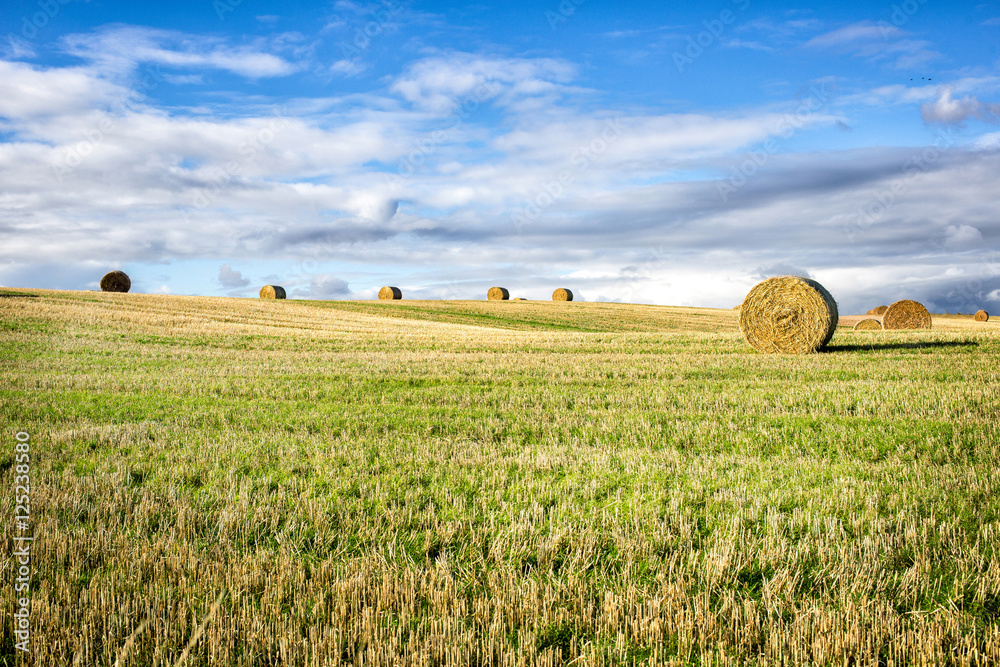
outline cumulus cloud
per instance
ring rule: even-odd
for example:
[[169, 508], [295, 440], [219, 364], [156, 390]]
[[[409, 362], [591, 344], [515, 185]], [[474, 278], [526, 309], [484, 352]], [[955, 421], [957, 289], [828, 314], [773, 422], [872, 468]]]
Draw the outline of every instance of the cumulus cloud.
[[523, 59], [519, 58], [492, 58], [463, 53], [451, 53], [447, 55], [426, 58], [410, 66], [405, 73], [393, 82], [391, 89], [419, 108], [436, 113], [449, 113], [464, 103], [484, 104], [491, 99], [505, 105], [525, 105], [528, 101], [552, 100], [571, 90], [567, 85], [575, 73], [575, 67], [566, 61], [548, 58]]
[[222, 286], [228, 288], [240, 288], [248, 286], [251, 280], [243, 277], [240, 271], [232, 269], [230, 264], [223, 264], [220, 268], [218, 279]]
[[308, 287], [294, 289], [292, 295], [297, 298], [329, 300], [330, 299], [347, 299], [353, 296], [347, 282], [330, 274], [318, 274], [310, 277]]
[[933, 123], [959, 125], [971, 118], [977, 119], [989, 122], [996, 122], [1000, 116], [1000, 104], [992, 103], [985, 103], [973, 96], [967, 95], [959, 99], [953, 99], [954, 86], [945, 86], [941, 90], [937, 100], [923, 104], [921, 108], [921, 114], [925, 123]]
[[962, 224], [960, 225], [949, 225], [944, 230], [944, 235], [943, 244], [945, 248], [960, 250], [975, 247], [982, 243], [983, 239], [982, 234], [979, 229], [970, 225]]

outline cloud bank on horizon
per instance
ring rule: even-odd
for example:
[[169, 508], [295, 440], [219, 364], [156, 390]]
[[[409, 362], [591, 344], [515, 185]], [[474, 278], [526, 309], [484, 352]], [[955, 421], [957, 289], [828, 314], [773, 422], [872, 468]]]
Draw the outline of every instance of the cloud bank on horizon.
[[399, 284], [408, 298], [484, 298], [489, 285], [504, 284], [517, 296], [547, 299], [554, 285], [570, 285], [582, 299], [731, 307], [762, 277], [790, 272], [817, 278], [837, 297], [843, 312], [859, 312], [897, 298], [918, 298], [935, 311], [970, 312], [1000, 300], [1000, 63], [997, 59], [1000, 19], [989, 5], [939, 6], [919, 0], [847, 8], [833, 3], [793, 9], [783, 4], [728, 0], [694, 9], [648, 2], [613, 8], [582, 0], [508, 4], [496, 9], [398, 1], [309, 3], [291, 13], [278, 3], [190, 0], [164, 7], [108, 2], [15, 0], [0, 27], [0, 285], [94, 290], [103, 272], [120, 267], [132, 275], [135, 292], [253, 296], [263, 283], [282, 284], [294, 298], [373, 298], [381, 284]]

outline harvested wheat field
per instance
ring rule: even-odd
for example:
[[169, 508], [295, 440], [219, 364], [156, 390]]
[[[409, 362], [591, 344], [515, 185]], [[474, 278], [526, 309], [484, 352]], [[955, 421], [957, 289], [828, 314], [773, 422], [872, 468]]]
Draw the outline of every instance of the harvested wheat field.
[[[935, 315], [934, 329], [859, 336], [840, 330], [820, 353], [798, 356], [759, 354], [743, 341], [735, 311], [602, 303], [403, 301], [389, 308], [375, 301], [273, 301], [0, 289], [2, 432], [0, 503], [15, 507], [14, 433], [30, 434], [31, 614], [32, 665], [242, 665], [985, 665], [1000, 662], [1000, 324]], [[2, 586], [2, 660], [13, 665], [13, 586]], [[5, 538], [1, 546], [4, 582], [15, 580], [14, 546]]]

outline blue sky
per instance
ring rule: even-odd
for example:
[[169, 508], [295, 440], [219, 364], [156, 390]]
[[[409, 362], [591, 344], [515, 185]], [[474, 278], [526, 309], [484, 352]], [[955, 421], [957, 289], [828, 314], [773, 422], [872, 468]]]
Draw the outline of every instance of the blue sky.
[[789, 273], [814, 276], [836, 296], [843, 312], [857, 312], [901, 298], [917, 298], [937, 312], [999, 308], [1000, 286], [1000, 4], [934, 2], [792, 3], [728, 0], [694, 6], [655, 2], [616, 5], [590, 0], [488, 4], [205, 0], [159, 3], [66, 0], [7, 1], [0, 28], [0, 285], [94, 290], [105, 271], [121, 267], [139, 292], [253, 297], [263, 283], [281, 284], [296, 298], [373, 298], [381, 284], [400, 285], [406, 298], [484, 298], [489, 285], [504, 285], [516, 296], [547, 299], [556, 286], [570, 287], [580, 299], [731, 308], [764, 276]]

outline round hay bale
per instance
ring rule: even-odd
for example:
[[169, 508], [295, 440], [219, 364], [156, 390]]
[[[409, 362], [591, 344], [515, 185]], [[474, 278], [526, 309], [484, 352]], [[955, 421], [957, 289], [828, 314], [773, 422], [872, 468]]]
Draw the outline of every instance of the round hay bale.
[[748, 343], [760, 352], [798, 354], [814, 352], [828, 343], [835, 332], [838, 320], [838, 309], [835, 301], [828, 291], [816, 281], [798, 276], [782, 276], [770, 278], [756, 285], [747, 295], [740, 310], [740, 327]]
[[874, 309], [871, 314], [881, 316], [885, 313], [889, 306], [884, 305], [880, 305]]
[[489, 289], [487, 295], [488, 300], [509, 300], [509, 292], [506, 288], [494, 286]]
[[521, 297], [517, 297], [512, 300], [526, 301], [528, 299]]
[[987, 322], [989, 319], [989, 315], [987, 311], [983, 310], [978, 310], [974, 316], [974, 320], [978, 322]]
[[875, 310], [874, 309], [870, 309], [865, 313], [868, 315], [873, 315], [875, 314]]
[[733, 307], [733, 310], [737, 311], [741, 310], [742, 305], [738, 305]]
[[931, 316], [925, 307], [917, 301], [909, 300], [901, 300], [889, 305], [882, 317], [883, 329], [893, 330], [931, 328], [932, 324]]
[[552, 297], [553, 301], [573, 301], [573, 296], [572, 292], [568, 289], [564, 288], [557, 288], [553, 293]]
[[402, 295], [401, 291], [398, 287], [390, 286], [383, 286], [380, 290], [378, 296], [379, 300], [398, 300], [402, 299]]
[[286, 292], [283, 287], [274, 285], [264, 285], [259, 292], [259, 297], [263, 299], [286, 299]]
[[131, 283], [129, 276], [120, 270], [116, 270], [110, 272], [103, 276], [100, 282], [101, 290], [107, 292], [113, 292], [126, 293], [130, 291]]
[[854, 325], [853, 330], [858, 331], [863, 331], [882, 330], [883, 328], [882, 324], [878, 319], [872, 318], [866, 318], [860, 320]]

